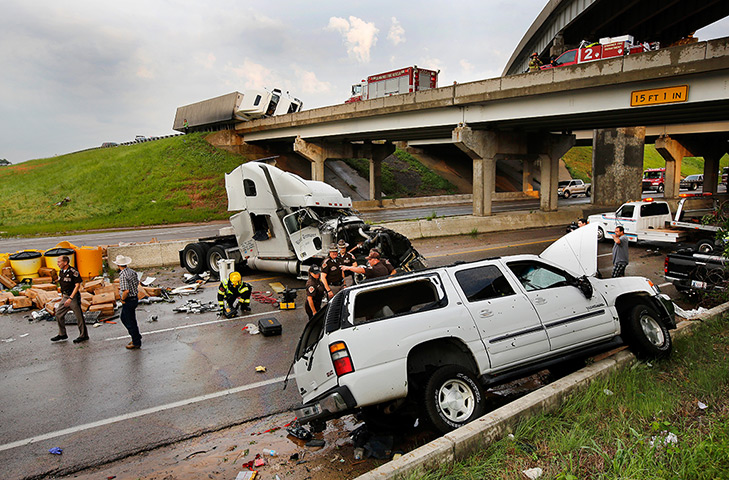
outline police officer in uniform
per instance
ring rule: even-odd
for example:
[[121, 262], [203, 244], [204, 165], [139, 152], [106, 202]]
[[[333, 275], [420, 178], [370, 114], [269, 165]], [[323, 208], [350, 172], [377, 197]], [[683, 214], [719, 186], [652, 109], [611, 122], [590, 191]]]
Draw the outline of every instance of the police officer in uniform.
[[[348, 244], [342, 239], [337, 242], [338, 254], [337, 259], [341, 267], [342, 266], [356, 266], [358, 265], [355, 257], [353, 253], [347, 251]], [[350, 286], [354, 285], [354, 274], [350, 271], [343, 271], [344, 279], [344, 286]]]
[[69, 257], [64, 255], [58, 258], [57, 262], [59, 267], [59, 283], [62, 295], [62, 299], [55, 312], [59, 330], [59, 334], [51, 338], [52, 342], [68, 339], [65, 324], [65, 316], [68, 311], [73, 311], [76, 318], [79, 330], [79, 337], [73, 340], [74, 343], [86, 342], [89, 338], [88, 333], [81, 308], [80, 299], [80, 287], [82, 279], [77, 269], [70, 265], [70, 261]]
[[243, 281], [240, 272], [233, 271], [229, 276], [228, 280], [220, 283], [217, 297], [222, 314], [227, 318], [232, 318], [238, 315], [238, 309], [242, 312], [251, 312], [250, 305], [251, 285]]
[[329, 256], [321, 263], [321, 282], [324, 286], [329, 299], [338, 293], [344, 286], [344, 277], [338, 257], [338, 249], [336, 244], [332, 243], [329, 248]]
[[379, 250], [372, 248], [369, 254], [366, 258], [368, 262], [367, 266], [363, 267], [359, 266], [347, 267], [342, 267], [343, 270], [357, 273], [364, 274], [367, 279], [385, 277], [395, 273], [394, 267], [386, 259], [382, 259]]
[[306, 291], [306, 298], [305, 309], [308, 316], [309, 320], [317, 313], [320, 308], [322, 300], [326, 292], [326, 290], [320, 278], [321, 274], [321, 268], [317, 265], [312, 265], [309, 269], [309, 277], [305, 287]]

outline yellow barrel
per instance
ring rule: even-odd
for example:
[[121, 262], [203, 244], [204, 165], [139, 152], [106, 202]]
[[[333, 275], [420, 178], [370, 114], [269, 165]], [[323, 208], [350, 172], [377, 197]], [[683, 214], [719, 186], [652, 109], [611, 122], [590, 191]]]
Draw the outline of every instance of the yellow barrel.
[[17, 252], [9, 256], [10, 264], [15, 276], [18, 281], [21, 281], [27, 278], [35, 278], [39, 277], [38, 270], [42, 267], [43, 261], [43, 256], [39, 251], [28, 250]]
[[59, 257], [64, 256], [64, 255], [69, 257], [70, 263], [71, 266], [75, 266], [75, 251], [71, 248], [57, 247], [45, 251], [44, 255], [44, 263], [46, 267], [55, 269], [58, 273], [59, 269], [57, 262]]
[[103, 270], [102, 261], [102, 251], [101, 247], [95, 247], [84, 246], [75, 248], [76, 258], [76, 267], [83, 278], [92, 278], [101, 275]]
[[0, 269], [10, 266], [9, 261], [9, 253], [1, 253], [0, 256]]

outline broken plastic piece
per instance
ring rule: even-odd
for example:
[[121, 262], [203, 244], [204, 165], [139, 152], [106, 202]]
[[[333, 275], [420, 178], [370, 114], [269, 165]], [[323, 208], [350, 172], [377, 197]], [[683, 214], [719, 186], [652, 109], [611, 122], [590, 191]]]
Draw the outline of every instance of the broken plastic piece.
[[266, 371], [266, 367], [264, 366], [259, 366], [255, 367], [255, 369], [256, 372], [265, 373]]
[[306, 443], [307, 448], [308, 447], [322, 447], [326, 444], [324, 440], [317, 439], [313, 439]]
[[62, 453], [62, 449], [59, 447], [54, 447], [50, 449], [49, 448], [49, 453], [57, 455], [61, 455]]
[[610, 396], [615, 395], [613, 394], [615, 393], [610, 390], [606, 388], [604, 390], [604, 394], [608, 396]]
[[522, 471], [523, 475], [530, 480], [535, 480], [540, 477], [543, 473], [542, 469], [538, 467], [534, 467], [536, 468], [533, 468]]
[[709, 408], [707, 407], [709, 406], [700, 401], [698, 401], [698, 408], [702, 410]]

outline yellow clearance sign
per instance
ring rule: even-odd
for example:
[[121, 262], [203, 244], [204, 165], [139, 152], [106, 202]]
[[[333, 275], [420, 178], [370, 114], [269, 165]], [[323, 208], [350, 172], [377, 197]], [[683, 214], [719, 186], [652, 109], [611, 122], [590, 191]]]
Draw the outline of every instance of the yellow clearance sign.
[[669, 87], [664, 88], [645, 90], [635, 91], [631, 93], [631, 107], [685, 102], [688, 98], [688, 85], [683, 85], [679, 86]]

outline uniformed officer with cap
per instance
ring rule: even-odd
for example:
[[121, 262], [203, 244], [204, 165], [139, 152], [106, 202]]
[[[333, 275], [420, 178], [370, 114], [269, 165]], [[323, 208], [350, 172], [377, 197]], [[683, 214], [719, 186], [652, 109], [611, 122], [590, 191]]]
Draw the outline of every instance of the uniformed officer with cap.
[[337, 244], [333, 243], [329, 247], [329, 256], [322, 261], [321, 268], [321, 281], [329, 298], [331, 298], [343, 288], [344, 284], [344, 275], [341, 269], [341, 265], [338, 259], [338, 251]]
[[326, 290], [320, 279], [321, 273], [321, 268], [317, 265], [312, 265], [309, 269], [309, 277], [305, 287], [306, 291], [306, 298], [305, 309], [308, 316], [309, 320], [317, 313], [320, 308], [322, 300], [326, 292]]
[[[355, 257], [352, 253], [347, 251], [348, 244], [342, 238], [337, 242], [338, 254], [337, 259], [340, 265], [349, 267], [358, 265]], [[354, 285], [354, 274], [350, 271], [343, 271], [344, 279], [344, 286], [350, 286]]]

